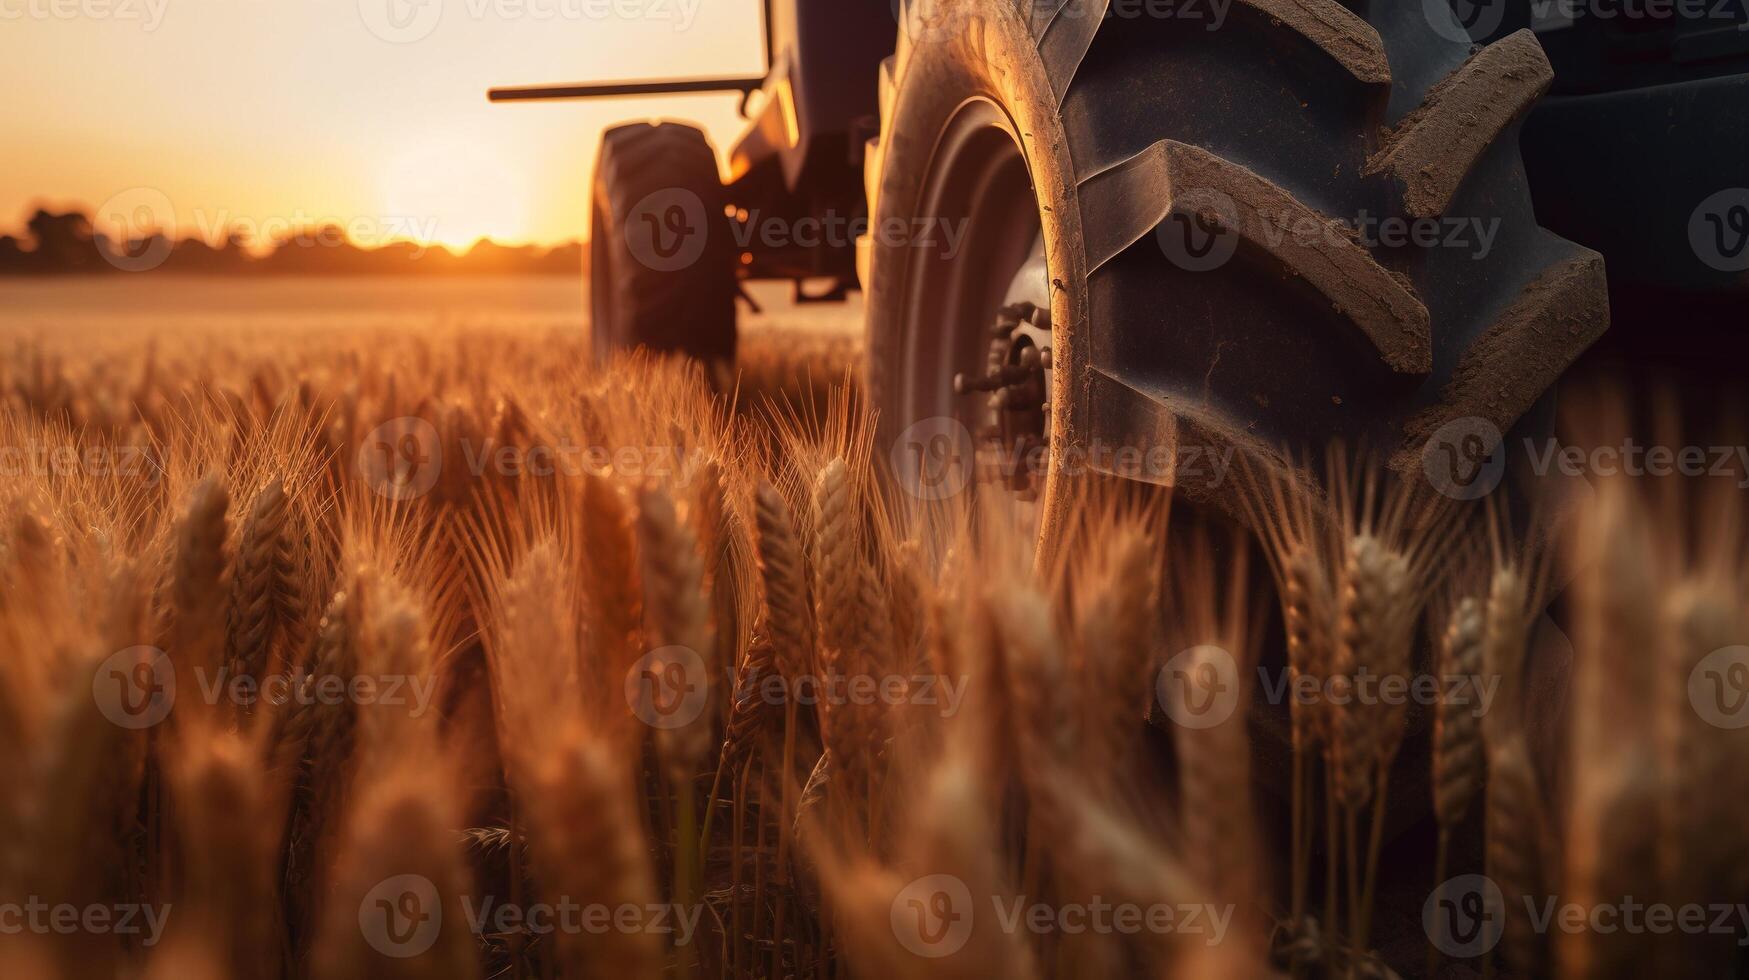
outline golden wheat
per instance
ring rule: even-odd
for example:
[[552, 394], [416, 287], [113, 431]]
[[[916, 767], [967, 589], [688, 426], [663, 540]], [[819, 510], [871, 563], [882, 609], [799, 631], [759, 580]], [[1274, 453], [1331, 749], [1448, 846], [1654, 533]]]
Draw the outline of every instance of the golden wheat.
[[[1742, 893], [1746, 833], [1731, 809], [1749, 786], [1742, 740], [1697, 716], [1688, 681], [1705, 659], [1741, 640], [1744, 568], [1737, 497], [1695, 509], [1716, 533], [1679, 535], [1679, 504], [1613, 485], [1586, 511], [1576, 623], [1568, 757], [1545, 786], [1546, 748], [1526, 718], [1544, 716], [1540, 570], [1520, 555], [1447, 617], [1432, 671], [1442, 679], [1498, 675], [1503, 689], [1479, 728], [1470, 703], [1441, 699], [1432, 714], [1432, 793], [1387, 795], [1389, 772], [1415, 718], [1393, 705], [1255, 704], [1250, 677], [1276, 663], [1315, 691], [1413, 672], [1419, 614], [1470, 529], [1359, 462], [1336, 458], [1325, 478], [1256, 458], [1243, 498], [1278, 589], [1280, 635], [1246, 611], [1265, 608], [1243, 572], [1246, 544], [1187, 550], [1160, 497], [1068, 493], [1057, 548], [1034, 562], [1037, 529], [981, 494], [925, 506], [884, 492], [871, 423], [851, 387], [797, 386], [796, 414], [767, 401], [714, 399], [699, 368], [641, 357], [587, 369], [580, 339], [556, 332], [349, 335], [319, 329], [306, 336], [195, 335], [150, 349], [130, 338], [48, 337], [0, 364], [0, 444], [148, 448], [152, 480], [86, 472], [23, 474], [0, 494], [0, 868], [0, 901], [172, 902], [179, 911], [161, 945], [35, 934], [0, 945], [0, 971], [19, 976], [1100, 976], [1380, 975], [1418, 959], [1419, 925], [1389, 908], [1428, 884], [1424, 866], [1379, 856], [1385, 825], [1431, 812], [1461, 870], [1477, 852], [1513, 908], [1498, 958], [1515, 973], [1605, 976], [1685, 957], [1720, 975], [1734, 950], [1690, 937], [1564, 936], [1551, 948], [1524, 928], [1524, 899], [1714, 901]], [[640, 928], [546, 934], [471, 923], [485, 899], [513, 905], [670, 906], [699, 915], [690, 944]], [[1232, 655], [1237, 706], [1221, 725], [1187, 729], [1156, 711], [1157, 668], [1167, 655], [1201, 647], [1196, 673], [1214, 664], [1213, 646]], [[1109, 904], [1235, 908], [1224, 943], [1169, 931], [1063, 933], [1069, 911]], [[115, 724], [102, 690], [147, 675], [157, 645], [180, 674], [170, 723], [145, 732]], [[691, 723], [651, 731], [641, 698], [674, 678], [639, 661], [665, 645], [690, 648], [706, 669], [672, 693], [703, 697]], [[290, 701], [215, 712], [204, 684], [225, 668], [257, 678], [293, 671]], [[429, 422], [437, 443], [388, 447], [408, 465], [399, 484], [372, 480], [372, 431], [409, 415]], [[625, 450], [537, 472], [499, 463], [574, 444]], [[966, 921], [962, 947], [937, 957], [906, 948], [912, 921], [921, 941]], [[441, 917], [426, 950], [390, 956], [397, 935]], [[936, 918], [943, 882], [963, 885], [969, 918]], [[836, 675], [877, 681], [874, 699], [814, 685]], [[1294, 764], [1280, 824], [1265, 781]], [[1005, 909], [1044, 910], [1046, 927], [1003, 927]], [[1326, 881], [1315, 882], [1309, 860], [1322, 834]], [[420, 496], [419, 456], [442, 466]], [[1465, 814], [1484, 795], [1480, 842]], [[1335, 793], [1316, 788], [1323, 755]], [[758, 681], [782, 680], [781, 706]]]

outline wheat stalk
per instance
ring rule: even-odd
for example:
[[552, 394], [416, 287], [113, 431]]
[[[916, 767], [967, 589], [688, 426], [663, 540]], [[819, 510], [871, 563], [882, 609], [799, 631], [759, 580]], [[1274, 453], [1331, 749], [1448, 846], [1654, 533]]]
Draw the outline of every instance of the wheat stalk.
[[[715, 680], [715, 639], [711, 631], [709, 610], [697, 537], [693, 530], [680, 522], [672, 498], [662, 490], [650, 488], [640, 493], [637, 523], [641, 575], [644, 589], [647, 634], [665, 645], [683, 648], [704, 664], [704, 685]], [[681, 727], [661, 728], [656, 734], [656, 745], [671, 787], [677, 795], [676, 853], [674, 863], [676, 901], [684, 907], [698, 895], [702, 873], [695, 782], [702, 763], [711, 746], [713, 716], [708, 710]]]

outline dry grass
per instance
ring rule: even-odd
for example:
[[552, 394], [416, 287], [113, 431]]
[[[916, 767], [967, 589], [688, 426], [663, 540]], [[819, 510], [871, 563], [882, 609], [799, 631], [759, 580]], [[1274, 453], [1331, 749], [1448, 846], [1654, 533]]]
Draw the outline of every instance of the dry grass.
[[[75, 450], [78, 464], [25, 462], [0, 500], [0, 901], [169, 908], [163, 937], [38, 931], [0, 938], [0, 970], [11, 976], [413, 977], [1368, 976], [1421, 969], [1422, 937], [1385, 932], [1391, 901], [1421, 902], [1448, 872], [1487, 870], [1509, 899], [1723, 901], [1749, 890], [1749, 838], [1731, 806], [1749, 794], [1749, 747], [1691, 710], [1689, 678], [1712, 651], [1743, 640], [1742, 503], [1609, 484], [1575, 536], [1575, 670], [1561, 786], [1551, 786], [1523, 718], [1548, 565], [1485, 521], [1344, 458], [1320, 472], [1247, 459], [1241, 500], [1261, 545], [1133, 489], [1083, 488], [1061, 552], [1035, 562], [1023, 519], [990, 496], [923, 505], [884, 491], [869, 423], [853, 401], [764, 356], [731, 400], [681, 364], [635, 361], [593, 370], [576, 338], [513, 333], [420, 336], [44, 340], [0, 364], [0, 446]], [[1721, 976], [1735, 952], [1728, 941], [1537, 933], [1515, 912], [1492, 969], [1518, 975], [1627, 976], [1692, 956]], [[1350, 695], [1369, 678], [1498, 678], [1500, 696], [1483, 719], [1444, 682], [1428, 710], [1324, 696], [1268, 705], [1258, 677], [1278, 664], [1292, 683]], [[1227, 910], [1223, 932], [1005, 927], [1004, 910], [1094, 908]], [[1225, 676], [1231, 711], [1211, 725], [1174, 725], [1157, 699], [1167, 662], [1193, 685]], [[1394, 813], [1437, 830], [1438, 857], [1382, 859]], [[606, 928], [564, 928], [494, 912], [609, 909]], [[152, 691], [173, 671], [175, 702], [161, 724], [128, 727]], [[1390, 793], [1394, 773], [1431, 770], [1430, 793]], [[1696, 515], [1732, 534], [1647, 534]], [[1292, 769], [1253, 765], [1276, 729]]]

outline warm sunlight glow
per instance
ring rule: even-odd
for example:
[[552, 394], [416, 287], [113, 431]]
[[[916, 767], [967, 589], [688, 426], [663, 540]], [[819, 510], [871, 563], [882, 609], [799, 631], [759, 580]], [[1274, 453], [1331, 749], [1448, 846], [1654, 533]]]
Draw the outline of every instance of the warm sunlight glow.
[[530, 206], [528, 186], [516, 163], [502, 149], [483, 142], [438, 137], [385, 159], [379, 181], [384, 215], [382, 223], [391, 237], [412, 239], [423, 244], [440, 244], [455, 249], [466, 248], [484, 236], [501, 242], [529, 240], [536, 234], [529, 222]]
[[556, 244], [585, 235], [589, 176], [602, 129], [623, 120], [662, 116], [700, 123], [724, 149], [743, 127], [733, 95], [506, 106], [487, 103], [486, 89], [502, 85], [757, 72], [763, 68], [759, 0], [603, 4], [365, 0], [134, 2], [89, 5], [89, 16], [51, 16], [57, 7], [0, 2], [0, 131], [0, 234], [18, 233], [34, 207], [104, 213], [106, 225], [172, 224], [178, 233], [216, 240], [232, 229], [255, 241], [297, 225], [330, 224], [380, 238], [397, 220], [414, 226], [407, 237], [463, 246], [486, 234], [506, 244]]

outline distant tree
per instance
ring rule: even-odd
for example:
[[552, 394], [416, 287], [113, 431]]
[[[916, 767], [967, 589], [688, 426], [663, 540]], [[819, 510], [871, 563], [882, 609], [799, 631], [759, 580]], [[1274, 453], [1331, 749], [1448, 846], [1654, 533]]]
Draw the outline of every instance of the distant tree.
[[27, 271], [27, 264], [32, 256], [22, 248], [22, 244], [17, 238], [8, 235], [0, 237], [0, 274], [15, 274]]
[[266, 255], [256, 258], [240, 234], [229, 231], [218, 245], [193, 237], [173, 242], [160, 231], [126, 241], [114, 240], [95, 230], [88, 215], [78, 212], [59, 214], [38, 208], [27, 221], [30, 243], [11, 236], [0, 237], [0, 275], [30, 273], [108, 273], [117, 269], [203, 275], [381, 275], [440, 276], [471, 275], [575, 275], [586, 270], [586, 251], [578, 241], [549, 248], [504, 245], [484, 238], [459, 255], [442, 246], [400, 241], [363, 249], [334, 224], [292, 230], [274, 240]]
[[580, 242], [571, 242], [549, 249], [538, 263], [538, 271], [544, 274], [565, 275], [577, 275], [580, 271], [587, 276], [587, 252]]
[[39, 208], [26, 223], [35, 244], [36, 264], [42, 272], [69, 272], [86, 270], [102, 264], [89, 217], [82, 213], [55, 214]]
[[234, 232], [227, 235], [221, 244], [216, 248], [203, 239], [192, 237], [177, 243], [164, 268], [179, 272], [207, 274], [232, 274], [245, 272], [250, 262], [241, 236]]

